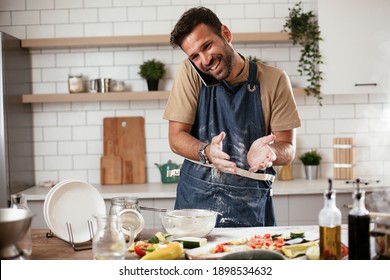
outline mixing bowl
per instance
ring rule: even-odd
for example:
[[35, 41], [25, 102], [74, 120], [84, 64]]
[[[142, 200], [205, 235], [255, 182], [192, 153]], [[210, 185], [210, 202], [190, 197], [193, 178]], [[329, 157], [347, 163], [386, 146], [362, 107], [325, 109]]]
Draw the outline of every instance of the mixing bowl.
[[171, 234], [175, 237], [204, 237], [208, 235], [214, 228], [216, 223], [217, 217], [219, 213], [214, 211], [202, 209], [181, 209], [179, 210], [174, 210], [160, 213], [161, 224], [166, 231]]
[[18, 257], [22, 253], [20, 249], [16, 244], [24, 235], [27, 231], [31, 224], [32, 219], [34, 215], [30, 212], [24, 209], [17, 209], [5, 208], [0, 210], [0, 259], [9, 259]]

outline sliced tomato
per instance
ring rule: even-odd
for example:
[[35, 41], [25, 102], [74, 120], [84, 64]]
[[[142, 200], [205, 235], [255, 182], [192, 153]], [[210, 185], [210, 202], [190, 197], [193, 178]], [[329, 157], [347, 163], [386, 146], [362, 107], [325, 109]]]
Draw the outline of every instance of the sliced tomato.
[[154, 248], [153, 243], [140, 243], [142, 244], [138, 244], [134, 247], [134, 251], [138, 256], [143, 257], [147, 252], [151, 252], [155, 250], [155, 246]]
[[269, 233], [266, 234], [265, 235], [264, 233], [263, 238], [267, 239], [271, 239], [272, 241], [272, 235]]
[[254, 235], [254, 236], [250, 238], [249, 242], [249, 246], [255, 249], [258, 248], [262, 248], [264, 245], [264, 238], [260, 235]]
[[279, 249], [284, 246], [285, 242], [284, 243], [284, 238], [279, 237], [275, 239], [274, 242], [274, 246]]
[[349, 251], [347, 246], [342, 243], [341, 244], [341, 257], [343, 258], [348, 255]]
[[224, 242], [224, 243], [217, 244], [215, 248], [212, 249], [212, 253], [221, 253], [225, 252], [225, 247], [226, 245], [230, 245], [232, 243], [228, 242]]

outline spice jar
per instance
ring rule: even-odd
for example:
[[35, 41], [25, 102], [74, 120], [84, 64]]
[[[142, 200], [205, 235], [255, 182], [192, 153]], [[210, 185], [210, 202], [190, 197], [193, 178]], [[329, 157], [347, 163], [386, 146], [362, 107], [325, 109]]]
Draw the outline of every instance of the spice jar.
[[68, 77], [68, 88], [70, 93], [79, 93], [84, 92], [84, 88], [83, 75], [81, 74], [69, 74]]

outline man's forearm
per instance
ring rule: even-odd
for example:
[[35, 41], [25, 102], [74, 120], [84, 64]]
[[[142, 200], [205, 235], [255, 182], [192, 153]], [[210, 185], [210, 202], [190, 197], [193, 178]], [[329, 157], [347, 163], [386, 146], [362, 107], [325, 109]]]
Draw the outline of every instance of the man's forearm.
[[291, 164], [293, 161], [295, 157], [295, 146], [290, 143], [284, 142], [274, 142], [274, 143], [270, 145], [277, 157], [275, 161], [273, 163], [274, 166], [287, 165]]

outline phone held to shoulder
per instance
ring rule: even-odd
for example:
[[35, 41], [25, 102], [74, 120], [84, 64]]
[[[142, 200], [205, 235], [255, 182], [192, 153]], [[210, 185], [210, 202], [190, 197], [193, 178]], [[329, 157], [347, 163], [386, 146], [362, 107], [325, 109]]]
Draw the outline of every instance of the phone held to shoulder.
[[197, 68], [195, 64], [189, 59], [188, 59], [190, 62], [192, 66], [195, 70], [201, 79], [203, 83], [206, 87], [216, 86], [220, 84], [220, 81], [215, 78], [212, 76], [203, 72]]

